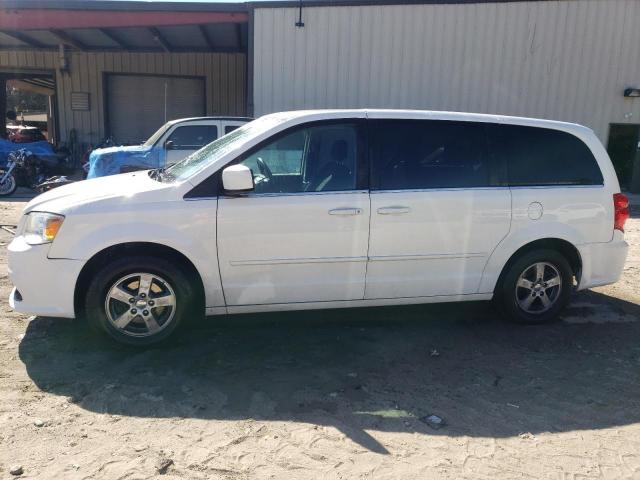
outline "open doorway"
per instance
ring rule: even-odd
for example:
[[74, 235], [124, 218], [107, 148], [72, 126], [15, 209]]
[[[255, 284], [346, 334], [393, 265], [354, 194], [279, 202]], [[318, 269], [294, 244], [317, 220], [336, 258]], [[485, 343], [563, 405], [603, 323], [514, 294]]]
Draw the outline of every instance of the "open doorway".
[[58, 144], [57, 133], [55, 99], [55, 77], [49, 73], [0, 72], [0, 105], [2, 109], [0, 125], [0, 137], [16, 143], [24, 143], [45, 140], [53, 144]]
[[617, 174], [621, 187], [634, 193], [640, 193], [640, 124], [611, 124], [607, 149]]

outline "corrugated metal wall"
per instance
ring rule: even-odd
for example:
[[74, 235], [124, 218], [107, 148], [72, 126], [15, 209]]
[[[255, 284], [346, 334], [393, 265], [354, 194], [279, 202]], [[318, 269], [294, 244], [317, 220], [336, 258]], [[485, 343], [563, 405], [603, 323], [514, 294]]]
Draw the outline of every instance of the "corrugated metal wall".
[[[0, 51], [0, 69], [41, 69], [56, 72], [57, 97], [60, 137], [63, 141], [67, 139], [71, 128], [76, 128], [79, 142], [97, 143], [105, 136], [103, 85], [103, 73], [128, 73], [193, 76], [201, 76], [206, 78], [206, 110], [208, 115], [246, 115], [246, 54], [208, 53], [137, 53], [87, 52], [69, 53], [69, 73], [61, 73], [56, 70], [59, 64], [57, 52], [22, 51]], [[90, 92], [90, 111], [75, 111], [71, 109], [70, 93], [75, 92]]]
[[640, 0], [566, 0], [561, 1], [459, 4], [328, 7], [303, 8], [304, 28], [295, 28], [298, 9], [259, 8], [255, 10], [254, 39], [254, 109], [256, 115], [285, 109], [348, 107], [413, 108], [507, 114], [565, 120], [589, 125], [605, 141], [609, 123], [640, 123], [640, 99], [624, 99], [624, 87], [640, 85]]

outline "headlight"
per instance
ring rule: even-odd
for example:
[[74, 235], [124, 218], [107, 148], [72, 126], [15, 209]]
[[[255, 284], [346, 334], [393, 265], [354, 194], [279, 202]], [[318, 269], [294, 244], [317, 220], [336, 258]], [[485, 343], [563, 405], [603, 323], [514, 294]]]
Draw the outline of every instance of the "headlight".
[[52, 242], [56, 236], [63, 222], [65, 217], [57, 214], [41, 212], [31, 212], [26, 216], [22, 233], [27, 243], [31, 245], [43, 244]]

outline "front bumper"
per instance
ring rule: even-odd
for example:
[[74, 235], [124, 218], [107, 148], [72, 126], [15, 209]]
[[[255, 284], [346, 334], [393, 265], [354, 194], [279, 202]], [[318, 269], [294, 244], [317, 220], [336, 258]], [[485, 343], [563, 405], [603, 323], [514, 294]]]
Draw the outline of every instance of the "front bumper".
[[596, 243], [578, 246], [578, 249], [582, 259], [582, 272], [578, 290], [615, 283], [620, 279], [623, 271], [629, 247], [621, 232], [615, 231], [613, 241], [606, 243]]
[[73, 318], [75, 314], [74, 307], [74, 295], [77, 278], [84, 264], [82, 260], [58, 259], [49, 259], [47, 255], [51, 244], [37, 245], [28, 245], [22, 236], [16, 236], [8, 247], [8, 271], [10, 279], [15, 287], [10, 295], [9, 302], [12, 309], [19, 312], [32, 315]]

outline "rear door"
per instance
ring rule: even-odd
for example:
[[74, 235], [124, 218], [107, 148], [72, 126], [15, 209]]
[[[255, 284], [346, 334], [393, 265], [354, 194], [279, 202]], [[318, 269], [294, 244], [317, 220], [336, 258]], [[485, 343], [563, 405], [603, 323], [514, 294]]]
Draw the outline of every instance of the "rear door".
[[360, 120], [348, 120], [337, 123], [316, 123], [295, 127], [264, 142], [239, 161], [253, 170], [255, 191], [241, 196], [221, 196], [218, 205], [218, 259], [226, 303], [230, 307], [237, 306], [353, 300], [363, 299], [369, 228], [369, 196], [358, 169], [364, 154]]
[[488, 153], [485, 124], [472, 122], [425, 120], [393, 120], [371, 119], [369, 124], [371, 171], [371, 228], [365, 299], [473, 294], [477, 292], [483, 269], [490, 254], [509, 231], [511, 212], [509, 188], [501, 186], [498, 171]]

